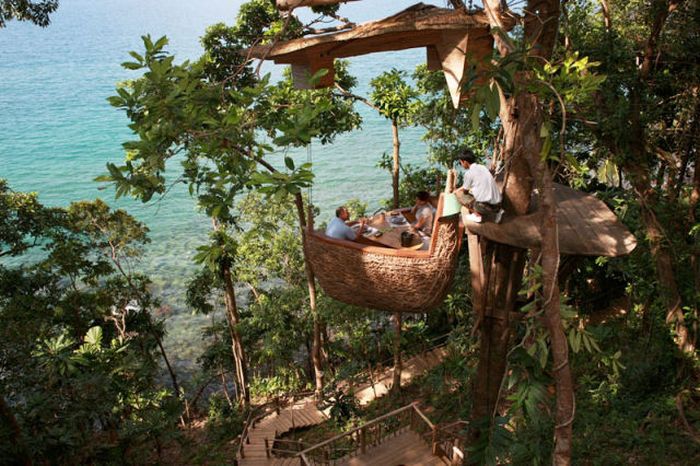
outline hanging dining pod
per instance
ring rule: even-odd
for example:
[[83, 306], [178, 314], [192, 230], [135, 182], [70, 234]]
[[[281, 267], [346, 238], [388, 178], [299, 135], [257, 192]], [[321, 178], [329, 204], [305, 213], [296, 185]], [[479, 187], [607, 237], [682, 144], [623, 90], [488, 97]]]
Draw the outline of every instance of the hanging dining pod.
[[[397, 313], [407, 312], [422, 313], [435, 309], [443, 302], [453, 280], [465, 227], [468, 238], [472, 286], [476, 291], [485, 278], [480, 247], [482, 240], [536, 251], [541, 245], [541, 214], [537, 209], [537, 193], [533, 194], [531, 212], [526, 215], [504, 218], [502, 224], [486, 222], [479, 224], [469, 222], [466, 209], [461, 208], [464, 221], [460, 221], [460, 207], [451, 191], [454, 186], [454, 171], [449, 171], [445, 192], [439, 198], [429, 249], [420, 251], [403, 248], [399, 249], [331, 238], [309, 225], [304, 234], [305, 255], [316, 278], [326, 294], [339, 301], [358, 306]], [[298, 88], [311, 88], [309, 78], [323, 68], [329, 71], [315, 84], [316, 88], [334, 86], [334, 60], [363, 54], [425, 47], [428, 69], [443, 71], [455, 108], [463, 102], [463, 85], [469, 67], [475, 67], [477, 74], [493, 53], [493, 40], [486, 15], [481, 11], [472, 12], [442, 8], [419, 3], [390, 17], [358, 25], [346, 30], [253, 47], [243, 51], [247, 56], [291, 65], [294, 82]], [[555, 191], [557, 206], [557, 227], [561, 254], [576, 256], [602, 256], [615, 257], [628, 254], [636, 247], [636, 239], [609, 208], [594, 196], [557, 184]], [[345, 3], [339, 0], [277, 0], [278, 8], [288, 10], [302, 6], [314, 6]], [[506, 20], [505, 28], [514, 26]]]
[[464, 228], [460, 226], [459, 207], [453, 194], [441, 194], [438, 203], [429, 250], [394, 249], [327, 237], [322, 231], [307, 230], [305, 237], [306, 256], [321, 287], [327, 294], [337, 300], [353, 305], [385, 311], [423, 313], [433, 310], [442, 303], [453, 281]]

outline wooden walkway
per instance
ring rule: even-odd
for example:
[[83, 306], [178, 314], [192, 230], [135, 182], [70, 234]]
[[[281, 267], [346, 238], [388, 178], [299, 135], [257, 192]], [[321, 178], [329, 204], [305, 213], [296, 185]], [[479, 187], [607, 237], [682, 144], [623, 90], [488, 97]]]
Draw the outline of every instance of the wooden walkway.
[[[297, 428], [313, 426], [324, 422], [328, 417], [326, 413], [317, 409], [313, 395], [299, 400], [281, 410], [279, 414], [273, 413], [256, 423], [255, 427], [249, 430], [249, 443], [245, 444], [244, 452], [245, 458], [237, 458], [239, 466], [283, 466], [299, 464], [299, 458], [289, 458], [267, 457], [265, 441], [267, 438], [270, 448], [275, 438], [284, 433]], [[420, 355], [404, 360], [401, 381], [402, 385], [408, 384], [413, 379], [439, 364], [446, 357], [447, 350], [443, 347], [439, 347]], [[389, 392], [392, 384], [393, 368], [387, 368], [374, 378], [374, 385], [367, 383], [353, 388], [356, 398], [361, 405], [365, 405]], [[404, 463], [408, 464], [433, 464], [431, 463]], [[348, 384], [344, 389], [348, 390], [351, 388]], [[347, 463], [351, 464], [366, 464], [364, 463]], [[390, 445], [388, 440], [385, 445]]]
[[440, 458], [433, 456], [429, 445], [416, 433], [408, 429], [394, 437], [385, 441], [376, 447], [370, 449], [364, 454], [341, 461], [337, 463], [340, 466], [421, 466], [442, 465], [446, 464]]

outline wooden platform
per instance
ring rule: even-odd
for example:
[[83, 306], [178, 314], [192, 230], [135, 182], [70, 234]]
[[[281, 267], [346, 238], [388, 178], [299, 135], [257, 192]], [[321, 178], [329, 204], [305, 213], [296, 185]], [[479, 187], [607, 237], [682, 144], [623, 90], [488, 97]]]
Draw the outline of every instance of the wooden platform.
[[359, 456], [339, 461], [337, 465], [348, 466], [418, 466], [443, 465], [444, 464], [440, 458], [432, 455], [430, 448], [426, 442], [416, 433], [407, 429], [395, 437], [387, 440]]
[[[629, 254], [636, 246], [637, 240], [609, 208], [606, 204], [592, 195], [578, 191], [562, 185], [555, 184], [555, 196], [557, 203], [557, 221], [559, 233], [559, 245], [561, 254], [570, 255], [600, 256], [615, 257]], [[539, 230], [541, 216], [539, 212], [517, 217], [504, 216], [501, 225], [486, 221], [479, 224], [466, 220], [467, 210], [463, 209], [462, 213], [465, 226], [469, 233], [482, 236], [492, 241], [526, 249], [539, 248], [541, 244], [541, 236]]]

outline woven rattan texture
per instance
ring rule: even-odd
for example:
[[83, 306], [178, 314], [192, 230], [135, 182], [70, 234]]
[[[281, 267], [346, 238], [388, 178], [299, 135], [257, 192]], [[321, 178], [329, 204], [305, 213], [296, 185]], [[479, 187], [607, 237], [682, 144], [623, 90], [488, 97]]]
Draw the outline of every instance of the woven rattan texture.
[[381, 254], [381, 248], [371, 247], [367, 248], [349, 247], [338, 242], [329, 242], [322, 233], [312, 232], [306, 235], [307, 254], [315, 274], [323, 290], [337, 300], [350, 304], [382, 311], [419, 313], [428, 312], [441, 304], [453, 280], [459, 247], [459, 217], [455, 215], [448, 218], [439, 219], [437, 233], [438, 237], [432, 251], [406, 258], [396, 254], [396, 250], [386, 249], [393, 254]]

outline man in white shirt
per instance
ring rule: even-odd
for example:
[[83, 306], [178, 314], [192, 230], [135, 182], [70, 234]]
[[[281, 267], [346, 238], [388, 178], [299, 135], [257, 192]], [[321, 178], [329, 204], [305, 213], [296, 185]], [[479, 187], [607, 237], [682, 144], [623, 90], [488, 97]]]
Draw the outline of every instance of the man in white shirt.
[[501, 209], [502, 195], [490, 171], [484, 166], [476, 163], [476, 158], [472, 150], [466, 149], [458, 157], [459, 163], [465, 170], [463, 186], [455, 191], [458, 201], [469, 209], [470, 213], [467, 217], [468, 220], [478, 223], [482, 223], [484, 214], [488, 215], [493, 214], [494, 223], [500, 223], [504, 211]]
[[342, 206], [336, 209], [336, 217], [331, 220], [328, 225], [325, 232], [326, 236], [337, 239], [343, 239], [353, 241], [357, 240], [357, 237], [363, 233], [365, 229], [365, 222], [364, 218], [360, 223], [360, 226], [356, 233], [346, 222], [349, 218], [349, 213], [346, 207]]

